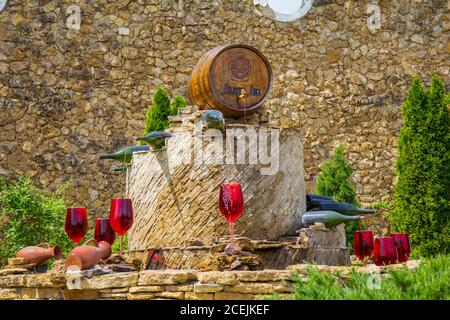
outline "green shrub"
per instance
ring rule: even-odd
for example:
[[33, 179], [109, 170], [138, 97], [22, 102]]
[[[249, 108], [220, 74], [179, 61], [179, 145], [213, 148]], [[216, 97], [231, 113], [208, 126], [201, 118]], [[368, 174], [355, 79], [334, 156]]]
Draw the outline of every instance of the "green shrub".
[[144, 135], [150, 132], [155, 131], [163, 131], [169, 127], [170, 123], [167, 116], [177, 115], [178, 109], [186, 107], [186, 102], [182, 96], [176, 96], [171, 103], [168, 93], [164, 89], [158, 88], [153, 96], [153, 105], [147, 110], [146, 115], [146, 124], [144, 132]]
[[398, 178], [395, 190], [395, 210], [391, 213], [390, 217], [396, 231], [409, 233], [414, 254], [424, 256], [430, 256], [442, 253], [450, 253], [450, 225], [449, 221], [450, 211], [450, 118], [448, 106], [450, 96], [444, 93], [444, 86], [439, 77], [435, 76], [429, 89], [425, 90], [422, 85], [420, 77], [414, 77], [402, 110], [403, 125], [400, 131], [398, 146], [399, 150], [396, 173]]
[[178, 113], [178, 109], [187, 107], [186, 106], [186, 102], [185, 100], [181, 95], [180, 97], [179, 95], [175, 97], [171, 103], [170, 108], [170, 115], [177, 115]]
[[325, 195], [333, 197], [336, 201], [343, 202], [347, 202], [358, 206], [359, 204], [356, 198], [355, 189], [350, 180], [350, 178], [353, 173], [353, 169], [351, 165], [344, 155], [344, 145], [340, 144], [334, 151], [332, 157], [324, 162], [321, 173], [317, 176], [317, 183], [316, 190], [318, 194]]
[[[337, 201], [350, 203], [359, 206], [359, 203], [356, 197], [355, 189], [350, 180], [350, 178], [353, 173], [353, 169], [349, 161], [344, 157], [344, 150], [345, 146], [341, 144], [334, 151], [331, 159], [325, 160], [322, 169], [317, 178], [316, 192], [319, 194], [333, 197]], [[354, 232], [359, 229], [359, 221], [352, 221], [345, 225], [347, 243], [350, 248], [352, 248]]]
[[372, 203], [371, 208], [374, 209], [380, 209], [384, 210], [389, 209], [393, 207], [393, 203], [391, 201], [387, 200], [383, 201], [380, 201]]
[[23, 247], [47, 242], [53, 245], [58, 243], [61, 247], [65, 255], [73, 246], [72, 242], [65, 233], [64, 226], [66, 209], [69, 205], [64, 199], [63, 194], [66, 186], [53, 193], [44, 192], [36, 188], [30, 178], [25, 176], [12, 183], [1, 182], [0, 195], [0, 219], [2, 222], [0, 225], [0, 266], [4, 265], [9, 257], [14, 257], [16, 252]]
[[170, 100], [168, 95], [166, 91], [162, 88], [158, 88], [153, 96], [153, 105], [147, 110], [146, 115], [146, 124], [145, 128], [144, 135], [150, 132], [155, 131], [163, 131], [168, 128], [169, 124], [168, 117], [170, 114]]
[[438, 256], [431, 259], [424, 259], [416, 270], [412, 272], [405, 266], [403, 269], [389, 270], [387, 276], [379, 280], [380, 287], [368, 285], [371, 284], [377, 284], [376, 275], [370, 274], [359, 273], [353, 270], [348, 278], [342, 280], [338, 275], [327, 272], [320, 272], [316, 267], [311, 266], [308, 271], [308, 279], [305, 281], [294, 276], [296, 280], [296, 287], [291, 299], [300, 300], [402, 300], [446, 300], [450, 299], [450, 256]]

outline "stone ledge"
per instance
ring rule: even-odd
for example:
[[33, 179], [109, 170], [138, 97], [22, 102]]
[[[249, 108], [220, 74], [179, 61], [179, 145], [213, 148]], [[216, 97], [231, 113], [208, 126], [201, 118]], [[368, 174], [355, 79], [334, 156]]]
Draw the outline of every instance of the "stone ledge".
[[144, 285], [168, 285], [184, 283], [197, 280], [197, 271], [193, 270], [167, 270], [163, 271], [157, 270], [147, 270], [145, 271], [141, 271], [139, 275], [139, 280], [138, 282], [139, 286]]
[[[195, 270], [149, 270], [138, 272], [117, 273], [86, 278], [80, 274], [76, 275], [66, 275], [54, 272], [43, 274], [14, 275], [0, 276], [0, 300], [33, 299], [45, 300], [49, 299], [82, 300], [110, 299], [119, 300], [179, 299], [194, 300], [204, 300], [257, 299], [263, 296], [275, 293], [286, 296], [294, 292], [295, 284], [293, 277], [293, 272], [298, 272], [301, 280], [307, 280], [307, 265], [291, 265], [288, 270], [236, 271], [223, 271], [199, 272]], [[323, 272], [338, 272], [341, 278], [348, 278], [352, 269], [365, 273], [378, 272], [384, 274], [390, 269], [407, 268], [412, 271], [419, 265], [419, 261], [408, 261], [407, 263], [378, 267], [374, 265], [346, 267], [315, 266]]]

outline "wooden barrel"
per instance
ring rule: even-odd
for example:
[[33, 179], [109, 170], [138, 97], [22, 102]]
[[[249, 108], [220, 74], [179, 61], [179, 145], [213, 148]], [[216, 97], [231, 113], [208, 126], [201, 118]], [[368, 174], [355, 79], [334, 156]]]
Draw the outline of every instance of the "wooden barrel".
[[268, 96], [271, 90], [272, 84], [272, 74], [271, 67], [269, 62], [260, 51], [250, 46], [241, 44], [232, 44], [234, 45], [219, 46], [207, 52], [198, 62], [191, 75], [189, 85], [189, 98], [191, 103], [198, 106], [201, 109], [215, 109], [219, 110], [227, 117], [240, 117], [257, 111]]

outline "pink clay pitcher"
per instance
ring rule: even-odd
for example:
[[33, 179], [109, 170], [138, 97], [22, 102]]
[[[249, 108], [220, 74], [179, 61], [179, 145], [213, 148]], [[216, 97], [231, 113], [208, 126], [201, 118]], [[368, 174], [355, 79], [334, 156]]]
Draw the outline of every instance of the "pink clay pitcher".
[[62, 258], [62, 251], [59, 245], [56, 244], [53, 248], [49, 243], [44, 243], [34, 246], [29, 246], [22, 249], [16, 253], [16, 257], [18, 257], [26, 259], [28, 263], [34, 263], [38, 265], [45, 263], [48, 259], [54, 258], [58, 260]]

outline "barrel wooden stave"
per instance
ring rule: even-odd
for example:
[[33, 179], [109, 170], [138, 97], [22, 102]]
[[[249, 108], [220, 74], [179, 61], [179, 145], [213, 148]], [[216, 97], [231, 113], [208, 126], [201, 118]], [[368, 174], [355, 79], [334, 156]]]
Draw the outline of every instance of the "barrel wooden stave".
[[[190, 78], [189, 85], [189, 99], [191, 103], [200, 107], [200, 109], [215, 109], [220, 110], [226, 117], [239, 117], [256, 112], [267, 98], [270, 93], [272, 85], [272, 74], [270, 64], [263, 54], [251, 46], [240, 44], [233, 45], [221, 46], [211, 49], [202, 56], [193, 71]], [[238, 98], [244, 87], [246, 94], [244, 99]]]

